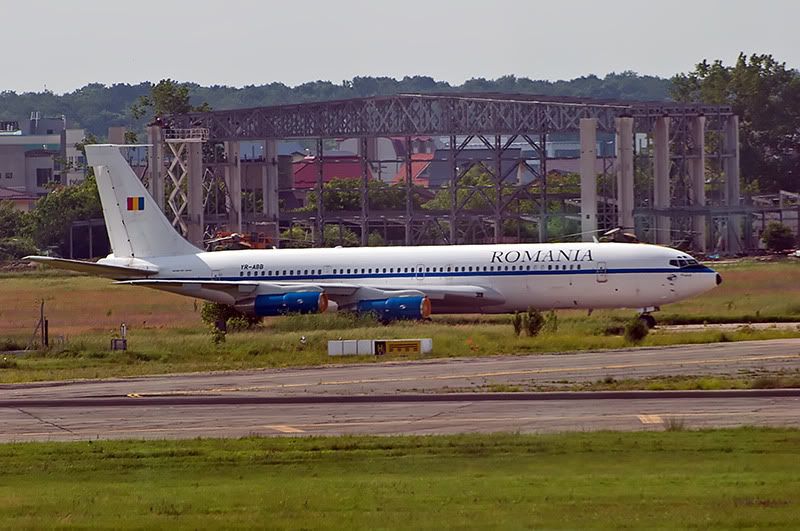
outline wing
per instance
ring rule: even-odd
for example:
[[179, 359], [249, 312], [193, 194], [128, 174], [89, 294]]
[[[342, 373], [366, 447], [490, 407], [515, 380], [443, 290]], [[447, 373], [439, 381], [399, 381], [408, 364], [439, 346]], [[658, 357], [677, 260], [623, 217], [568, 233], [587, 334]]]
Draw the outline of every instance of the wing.
[[117, 284], [126, 284], [147, 287], [193, 297], [200, 298], [235, 306], [244, 304], [253, 300], [256, 295], [281, 294], [291, 292], [301, 292], [305, 291], [318, 292], [325, 291], [321, 286], [305, 283], [291, 283], [240, 281], [185, 280], [151, 279], [117, 281]]
[[238, 281], [143, 279], [122, 281], [118, 283], [143, 286], [233, 305], [245, 304], [257, 295], [308, 291], [323, 292], [342, 309], [352, 308], [361, 300], [372, 300], [392, 297], [409, 296], [427, 296], [432, 302], [436, 311], [440, 312], [450, 308], [474, 308], [477, 312], [481, 307], [502, 304], [505, 300], [496, 292], [486, 287], [467, 285], [418, 286], [412, 285], [401, 285], [389, 287], [373, 287], [350, 283], [336, 283], [326, 282], [312, 283], [290, 282]]

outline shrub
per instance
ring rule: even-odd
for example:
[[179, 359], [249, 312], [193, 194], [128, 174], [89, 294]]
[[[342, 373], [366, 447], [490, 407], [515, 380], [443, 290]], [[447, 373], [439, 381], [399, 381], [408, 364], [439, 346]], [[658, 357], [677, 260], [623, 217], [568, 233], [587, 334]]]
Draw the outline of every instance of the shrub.
[[251, 323], [243, 316], [234, 316], [227, 319], [226, 324], [226, 330], [229, 332], [238, 332], [247, 330], [251, 327]]
[[222, 329], [217, 326], [210, 326], [211, 339], [214, 344], [218, 345], [225, 342], [227, 333], [225, 329]]
[[512, 319], [511, 319], [514, 330], [515, 336], [520, 336], [523, 326], [523, 321], [521, 313], [517, 311], [512, 315]]
[[11, 359], [4, 357], [0, 360], [0, 369], [13, 369], [18, 367], [17, 362], [13, 359]]
[[633, 344], [639, 344], [645, 339], [649, 332], [649, 328], [645, 322], [641, 318], [636, 317], [627, 322], [625, 326], [624, 336], [626, 341]]
[[0, 239], [0, 261], [7, 260], [12, 260], [19, 259], [28, 255], [34, 255], [38, 253], [38, 250], [34, 244], [33, 241], [28, 238], [21, 238], [15, 237], [13, 238], [6, 238]]
[[527, 311], [527, 318], [525, 324], [527, 335], [531, 337], [537, 336], [544, 326], [545, 320], [541, 313], [536, 309], [530, 306]]
[[545, 319], [544, 326], [541, 328], [545, 329], [551, 333], [556, 333], [558, 330], [558, 321], [557, 314], [554, 310], [550, 310], [547, 315]]
[[767, 225], [762, 234], [762, 239], [768, 249], [775, 252], [793, 247], [795, 243], [795, 238], [790, 228], [786, 225], [776, 221], [772, 221]]
[[256, 316], [244, 314], [231, 306], [219, 303], [204, 302], [201, 311], [201, 318], [204, 323], [219, 329], [224, 329], [233, 324], [233, 329], [230, 331], [239, 331], [248, 329], [261, 322], [262, 318]]

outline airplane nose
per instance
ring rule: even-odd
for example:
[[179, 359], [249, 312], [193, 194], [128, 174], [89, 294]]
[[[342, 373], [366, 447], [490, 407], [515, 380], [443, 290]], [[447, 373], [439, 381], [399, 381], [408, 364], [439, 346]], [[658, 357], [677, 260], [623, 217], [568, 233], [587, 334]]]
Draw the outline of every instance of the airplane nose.
[[722, 282], [722, 278], [720, 274], [718, 272], [716, 275], [716, 285], [720, 285]]

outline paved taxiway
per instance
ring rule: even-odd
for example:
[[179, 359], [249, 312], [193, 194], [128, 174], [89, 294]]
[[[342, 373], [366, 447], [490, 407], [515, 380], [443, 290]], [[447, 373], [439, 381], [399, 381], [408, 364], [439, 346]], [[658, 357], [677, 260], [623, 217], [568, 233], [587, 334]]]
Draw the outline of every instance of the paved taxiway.
[[800, 392], [714, 393], [679, 398], [681, 394], [629, 395], [589, 395], [583, 399], [527, 394], [477, 396], [444, 394], [451, 391], [480, 389], [494, 384], [550, 385], [561, 382], [592, 381], [610, 376], [619, 379], [674, 374], [727, 374], [800, 369], [800, 339], [792, 339], [575, 354], [458, 359], [342, 365], [312, 368], [166, 376], [99, 381], [66, 382], [0, 386], [0, 441], [114, 438], [152, 438], [214, 436], [240, 436], [252, 434], [441, 433], [480, 431], [517, 431], [528, 432], [607, 429], [663, 429], [664, 425], [676, 419], [690, 427], [744, 425], [800, 425]]

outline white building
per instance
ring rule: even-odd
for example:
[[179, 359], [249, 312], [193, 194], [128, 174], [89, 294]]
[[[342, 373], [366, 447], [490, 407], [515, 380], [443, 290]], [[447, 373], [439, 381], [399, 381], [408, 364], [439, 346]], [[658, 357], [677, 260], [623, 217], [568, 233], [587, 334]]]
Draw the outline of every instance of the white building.
[[0, 121], [0, 187], [29, 194], [42, 195], [47, 193], [52, 183], [63, 184], [74, 184], [82, 181], [85, 176], [85, 161], [83, 155], [75, 148], [75, 144], [81, 142], [85, 136], [84, 129], [67, 129], [65, 117], [43, 118], [36, 112], [31, 115], [29, 122], [21, 124], [16, 121]]

